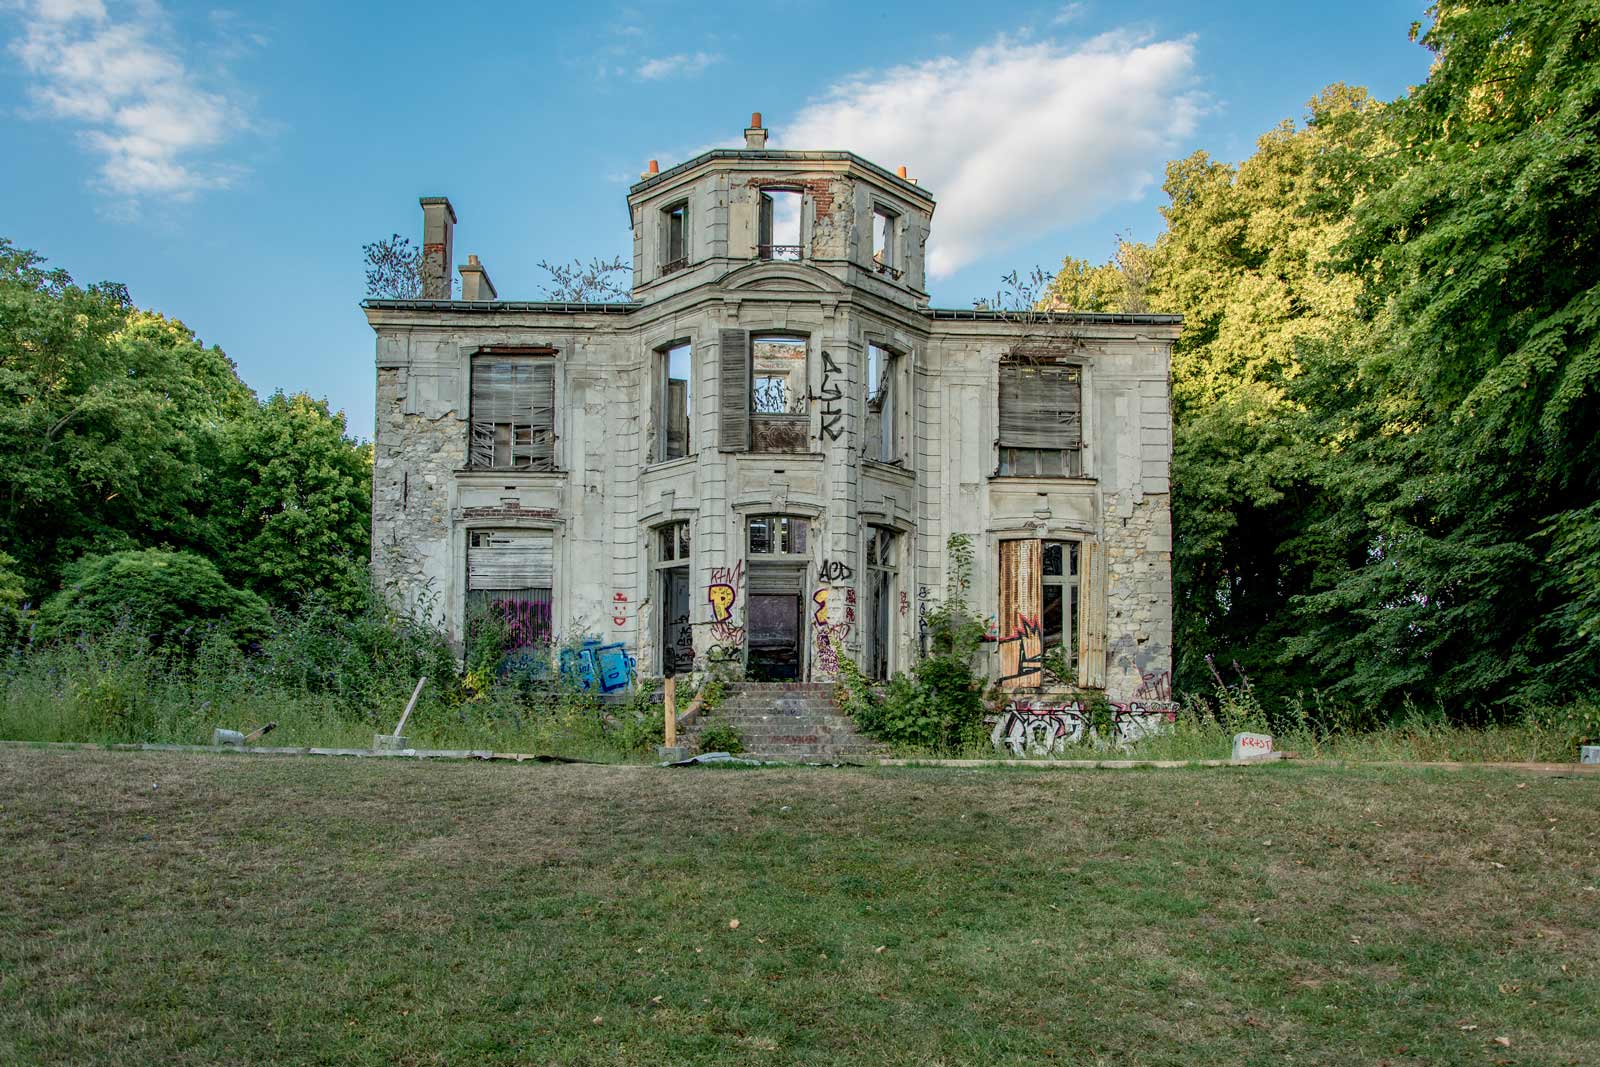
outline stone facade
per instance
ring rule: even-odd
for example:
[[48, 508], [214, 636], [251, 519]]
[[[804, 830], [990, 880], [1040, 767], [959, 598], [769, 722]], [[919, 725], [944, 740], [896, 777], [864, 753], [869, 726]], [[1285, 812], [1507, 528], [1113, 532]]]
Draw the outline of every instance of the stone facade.
[[[715, 150], [641, 180], [627, 195], [634, 233], [633, 302], [573, 305], [499, 300], [475, 256], [463, 269], [462, 300], [432, 263], [424, 300], [369, 300], [364, 308], [378, 340], [372, 565], [379, 584], [398, 600], [424, 609], [459, 640], [471, 603], [508, 603], [508, 584], [533, 586], [543, 636], [624, 646], [639, 673], [704, 669], [715, 661], [822, 682], [844, 656], [889, 672], [909, 668], [919, 650], [921, 613], [946, 587], [948, 537], [966, 533], [974, 544], [972, 605], [991, 620], [996, 676], [1010, 632], [1032, 618], [1023, 656], [1038, 658], [1040, 623], [1015, 604], [1075, 605], [1056, 629], [1079, 650], [1079, 682], [1120, 703], [1164, 699], [1171, 656], [1168, 361], [1179, 320], [1157, 315], [1021, 315], [928, 307], [923, 255], [935, 205], [926, 189], [849, 153], [769, 151], [757, 121], [743, 151]], [[1003, 470], [1002, 367], [1020, 361], [1074, 385], [1072, 472], [1024, 475]], [[1003, 569], [1003, 542], [1061, 546], [1086, 568], [1065, 601]], [[531, 376], [535, 408], [553, 388], [553, 414], [486, 418], [488, 364], [498, 361]], [[428, 256], [451, 255], [455, 211], [442, 197], [424, 200]], [[773, 218], [775, 192], [794, 194], [799, 219]], [[776, 386], [762, 368], [794, 354], [792, 374]], [[787, 406], [769, 413], [751, 392], [777, 387]], [[768, 516], [788, 516], [789, 542], [768, 538]], [[1033, 585], [1004, 604], [1000, 581]], [[1043, 681], [1037, 671], [1008, 681], [1026, 692]], [[497, 579], [505, 559], [529, 576]], [[531, 433], [533, 461], [517, 458]]]

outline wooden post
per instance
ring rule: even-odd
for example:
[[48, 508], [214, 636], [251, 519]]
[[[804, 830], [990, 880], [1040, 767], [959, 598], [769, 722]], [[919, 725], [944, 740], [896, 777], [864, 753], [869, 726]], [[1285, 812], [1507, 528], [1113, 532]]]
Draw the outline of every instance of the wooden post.
[[669, 747], [676, 747], [676, 711], [675, 704], [676, 676], [672, 675], [665, 678], [664, 685], [664, 746]]
[[419, 680], [405, 708], [402, 716], [392, 736], [398, 737], [402, 736], [403, 730], [409, 717], [413, 710], [427, 678], [423, 675]]

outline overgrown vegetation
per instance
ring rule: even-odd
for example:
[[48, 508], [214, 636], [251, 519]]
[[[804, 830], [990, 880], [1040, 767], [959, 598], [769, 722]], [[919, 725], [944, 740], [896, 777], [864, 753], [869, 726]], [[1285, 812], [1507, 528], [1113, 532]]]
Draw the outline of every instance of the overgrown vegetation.
[[927, 614], [928, 646], [909, 674], [896, 673], [880, 690], [865, 677], [857, 664], [840, 657], [841, 705], [867, 734], [891, 744], [945, 754], [978, 743], [985, 735], [984, 677], [974, 666], [985, 628], [969, 607], [974, 553], [970, 536], [954, 533], [947, 541], [947, 584], [944, 598], [930, 605]]

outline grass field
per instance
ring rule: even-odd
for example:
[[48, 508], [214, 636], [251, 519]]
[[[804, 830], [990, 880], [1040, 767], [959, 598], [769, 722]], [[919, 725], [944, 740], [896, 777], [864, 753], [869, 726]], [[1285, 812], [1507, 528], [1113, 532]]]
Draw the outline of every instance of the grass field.
[[1571, 1064], [1600, 1062], [1600, 779], [1279, 766], [1201, 771], [733, 770], [346, 761], [0, 749], [0, 1063], [9, 1064], [552, 1064]]

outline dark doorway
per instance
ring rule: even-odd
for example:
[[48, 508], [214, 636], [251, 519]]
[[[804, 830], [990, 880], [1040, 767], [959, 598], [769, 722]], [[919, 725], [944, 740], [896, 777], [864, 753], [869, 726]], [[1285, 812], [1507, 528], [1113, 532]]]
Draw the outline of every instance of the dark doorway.
[[663, 677], [691, 671], [694, 666], [694, 654], [692, 630], [690, 620], [689, 567], [667, 567], [659, 571], [663, 622], [662, 633], [663, 646], [662, 651]]
[[802, 678], [801, 663], [802, 632], [801, 623], [801, 599], [798, 594], [755, 593], [750, 596], [747, 665], [747, 675], [753, 681], [798, 681]]

